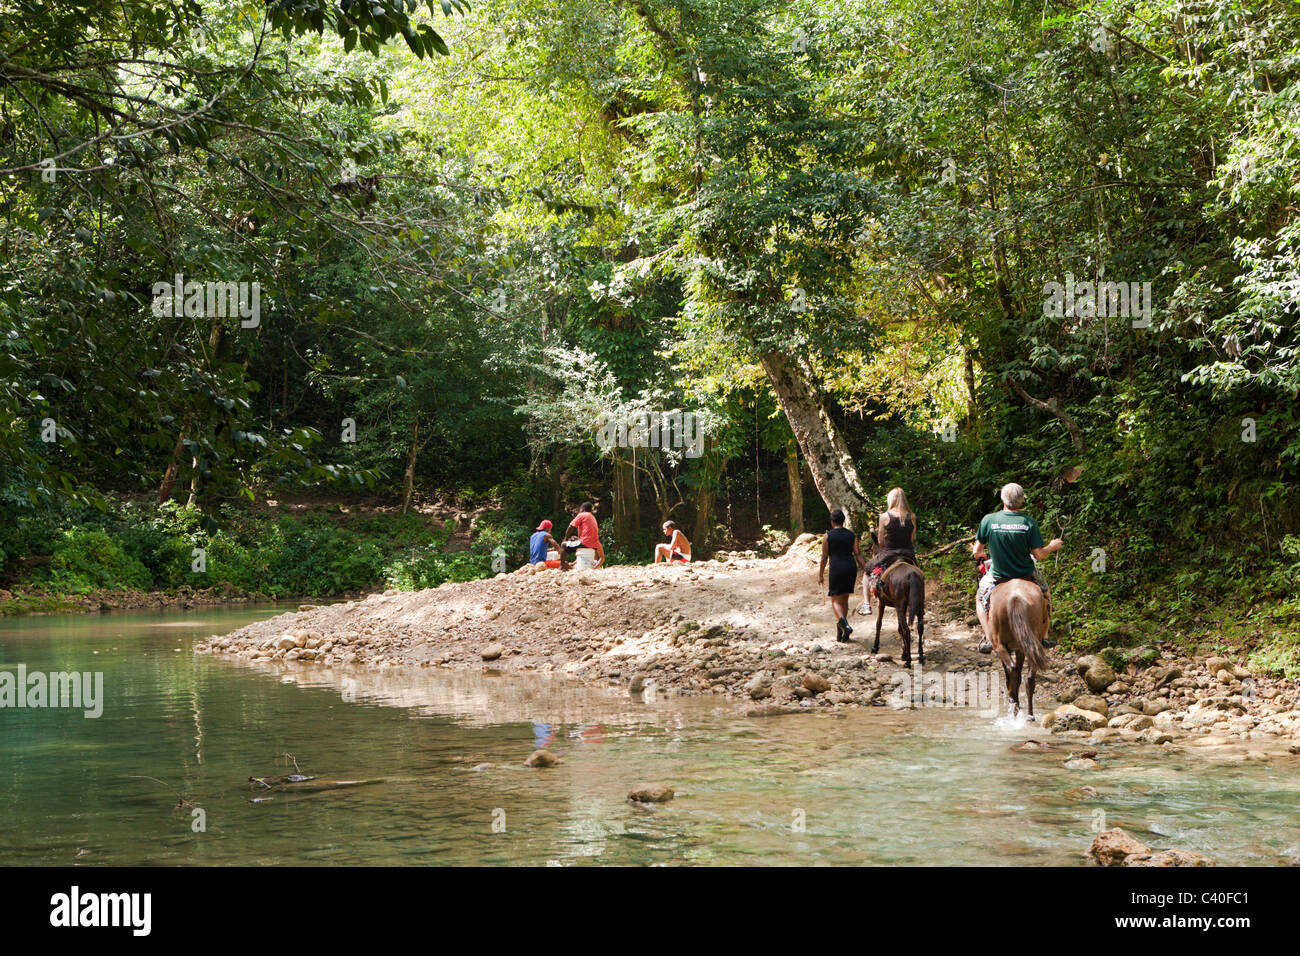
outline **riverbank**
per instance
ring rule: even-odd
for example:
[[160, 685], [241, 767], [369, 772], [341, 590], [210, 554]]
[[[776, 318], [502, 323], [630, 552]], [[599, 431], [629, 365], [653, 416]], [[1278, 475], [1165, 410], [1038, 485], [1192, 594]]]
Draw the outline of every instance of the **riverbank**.
[[[824, 591], [816, 582], [817, 540], [805, 535], [778, 559], [724, 557], [687, 566], [618, 566], [592, 571], [517, 573], [412, 592], [389, 591], [359, 600], [282, 615], [200, 643], [195, 652], [227, 656], [251, 663], [300, 662], [332, 667], [485, 668], [507, 672], [554, 674], [636, 693], [714, 694], [742, 714], [757, 716], [875, 706], [973, 706], [993, 713], [1006, 709], [1002, 673], [994, 658], [976, 653], [979, 629], [971, 624], [968, 590], [935, 568], [927, 585], [925, 668], [906, 672], [897, 662], [900, 646], [891, 610], [886, 612], [879, 655], [869, 654], [875, 619], [855, 615], [852, 642], [836, 643]], [[1295, 685], [1279, 679], [1254, 678], [1236, 662], [1219, 659], [1194, 660], [1158, 645], [1082, 657], [1051, 652], [1051, 669], [1040, 676], [1035, 712], [1054, 735], [1096, 743], [1112, 737], [1171, 748], [1183, 739], [1205, 736], [1283, 742], [1300, 737], [1300, 713]]]
[[[309, 601], [318, 602], [323, 599], [306, 596], [271, 596], [227, 586], [196, 588], [183, 586], [173, 591], [121, 589], [96, 589], [74, 594], [39, 590], [15, 593], [0, 588], [0, 617], [51, 614], [87, 613], [91, 614], [109, 611], [152, 610], [184, 610], [193, 608], [272, 604], [278, 603], [303, 606]], [[363, 591], [328, 598], [334, 600], [362, 597]]]

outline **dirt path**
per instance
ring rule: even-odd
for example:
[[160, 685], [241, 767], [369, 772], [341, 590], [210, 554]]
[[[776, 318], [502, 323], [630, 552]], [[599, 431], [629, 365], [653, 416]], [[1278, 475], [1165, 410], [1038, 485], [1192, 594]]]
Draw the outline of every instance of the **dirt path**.
[[[816, 581], [819, 542], [808, 534], [779, 558], [706, 560], [689, 566], [619, 566], [589, 571], [520, 572], [416, 592], [393, 592], [282, 615], [200, 643], [195, 651], [236, 657], [253, 664], [310, 663], [330, 668], [383, 667], [482, 668], [561, 675], [593, 684], [620, 686], [633, 693], [719, 694], [749, 716], [885, 704], [1006, 708], [1002, 671], [991, 656], [977, 654], [978, 626], [972, 626], [968, 589], [933, 578], [927, 582], [925, 667], [907, 672], [896, 663], [900, 644], [892, 609], [885, 614], [880, 655], [869, 654], [875, 621], [851, 611], [852, 642], [837, 643], [824, 587]], [[1284, 744], [1300, 736], [1300, 695], [1290, 682], [1252, 677], [1239, 663], [1217, 658], [1189, 660], [1163, 645], [1116, 674], [1095, 655], [1077, 659], [1050, 651], [1051, 669], [1040, 677], [1035, 709], [1053, 733], [1091, 743], [1118, 737], [1171, 748], [1182, 738], [1262, 739]]]
[[[586, 681], [628, 682], [631, 686], [731, 695], [751, 708], [806, 708], [883, 703], [896, 686], [900, 643], [892, 609], [884, 615], [880, 656], [868, 654], [876, 620], [852, 613], [853, 641], [837, 644], [824, 586], [818, 585], [816, 541], [802, 540], [780, 558], [707, 561], [688, 566], [614, 567], [589, 571], [518, 573], [412, 593], [391, 591], [362, 600], [283, 615], [202, 644], [198, 650], [234, 655], [248, 661], [301, 660], [333, 665], [480, 667], [562, 674]], [[937, 581], [930, 581], [927, 594], [926, 669], [994, 670], [990, 657], [975, 654], [976, 632], [965, 623], [964, 594], [947, 595]]]

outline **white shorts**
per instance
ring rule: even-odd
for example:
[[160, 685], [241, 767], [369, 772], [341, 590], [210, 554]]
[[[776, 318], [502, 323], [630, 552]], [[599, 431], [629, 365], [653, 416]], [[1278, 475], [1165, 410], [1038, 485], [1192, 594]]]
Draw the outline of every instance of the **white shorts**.
[[[977, 599], [980, 605], [987, 614], [990, 610], [992, 593], [995, 585], [999, 583], [994, 577], [993, 571], [989, 570], [981, 579], [977, 588]], [[1048, 586], [1040, 570], [1036, 566], [1032, 580], [1042, 588], [1045, 597], [1049, 596]], [[1006, 581], [1015, 579], [1002, 579]]]

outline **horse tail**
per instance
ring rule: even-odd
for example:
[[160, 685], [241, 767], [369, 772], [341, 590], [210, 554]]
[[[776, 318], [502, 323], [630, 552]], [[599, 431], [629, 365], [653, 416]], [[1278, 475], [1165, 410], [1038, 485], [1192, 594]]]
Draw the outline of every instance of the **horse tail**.
[[1009, 599], [1008, 616], [1012, 632], [1020, 649], [1025, 655], [1033, 671], [1046, 669], [1048, 662], [1046, 652], [1036, 632], [1030, 623], [1028, 616], [1028, 601], [1020, 594], [1013, 594]]
[[909, 623], [915, 622], [919, 618], [923, 618], [924, 590], [924, 578], [920, 572], [912, 575], [910, 579]]

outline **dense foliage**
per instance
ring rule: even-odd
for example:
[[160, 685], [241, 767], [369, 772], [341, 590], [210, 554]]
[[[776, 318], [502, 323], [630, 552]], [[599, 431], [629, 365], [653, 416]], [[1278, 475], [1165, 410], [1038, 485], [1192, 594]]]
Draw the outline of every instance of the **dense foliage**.
[[[618, 554], [637, 558], [670, 516], [702, 543], [758, 539], [763, 527], [824, 528], [825, 503], [868, 516], [895, 483], [908, 489], [930, 545], [960, 537], [995, 503], [994, 488], [1014, 478], [1030, 489], [1032, 511], [1071, 545], [1056, 562], [1061, 624], [1081, 643], [1174, 634], [1259, 644], [1277, 670], [1297, 667], [1300, 437], [1297, 293], [1300, 288], [1300, 10], [1292, 0], [991, 0], [782, 0], [486, 0], [482, 5], [224, 0], [85, 0], [56, 6], [12, 0], [0, 24], [0, 327], [0, 545], [11, 580], [26, 556], [48, 555], [51, 582], [122, 585], [176, 587], [186, 539], [142, 549], [121, 529], [61, 510], [150, 494], [164, 524], [182, 514], [244, 580], [311, 594], [392, 580], [413, 588], [460, 574], [436, 528], [411, 533], [404, 565], [383, 547], [274, 528], [241, 542], [236, 501], [306, 484], [336, 497], [366, 486], [407, 508], [450, 491], [478, 494], [517, 535], [593, 496]], [[705, 430], [701, 455], [596, 443], [601, 414], [625, 410], [692, 410]], [[259, 283], [258, 316], [156, 308], [155, 283], [184, 280]]]

